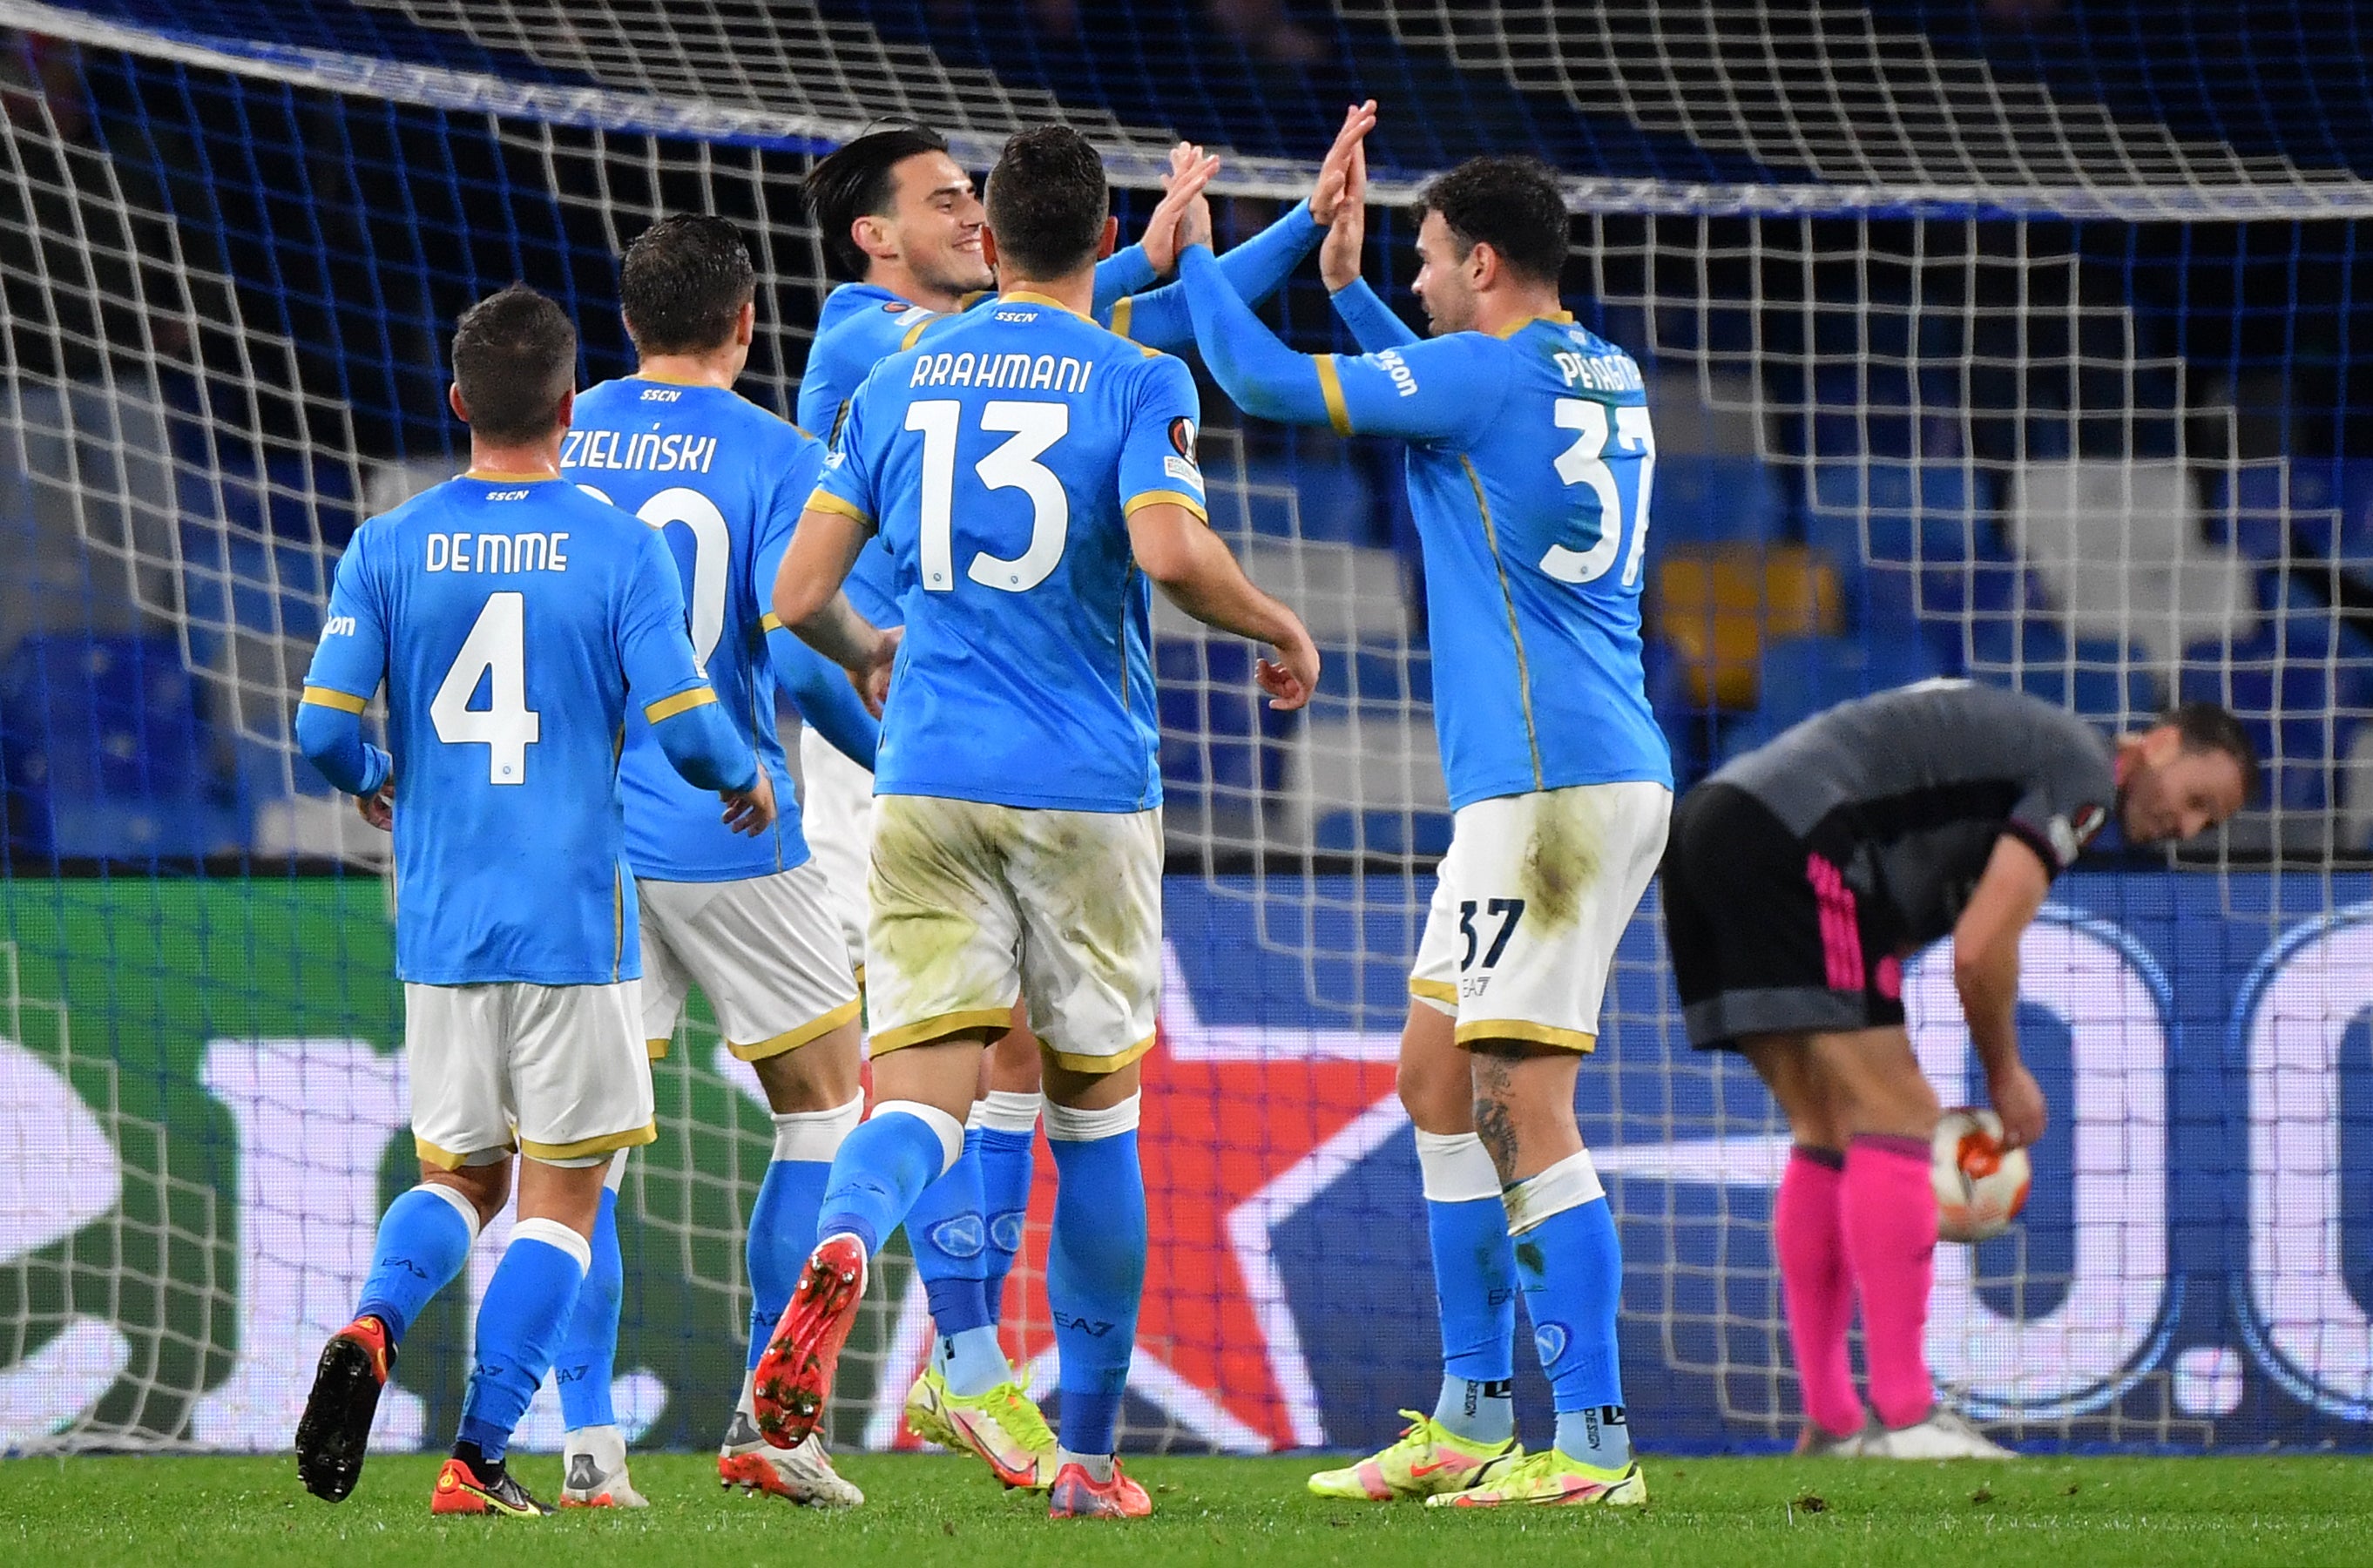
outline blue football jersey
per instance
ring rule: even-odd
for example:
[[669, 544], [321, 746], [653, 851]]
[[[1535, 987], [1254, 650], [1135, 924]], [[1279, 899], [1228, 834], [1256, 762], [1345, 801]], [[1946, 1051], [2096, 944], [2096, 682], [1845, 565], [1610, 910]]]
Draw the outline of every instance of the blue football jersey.
[[398, 975], [406, 981], [444, 986], [514, 980], [551, 985], [608, 984], [640, 976], [634, 883], [625, 860], [617, 745], [630, 710], [654, 722], [716, 699], [688, 644], [678, 573], [659, 533], [565, 482], [463, 476], [437, 486], [358, 529], [338, 566], [321, 640], [307, 679], [306, 702], [357, 713], [385, 678], [390, 749], [393, 757]]
[[792, 869], [809, 858], [777, 721], [776, 683], [765, 638], [774, 577], [822, 464], [823, 444], [730, 391], [625, 377], [582, 392], [560, 454], [563, 476], [640, 518], [665, 540], [684, 586], [691, 639], [727, 715], [770, 775], [779, 814], [774, 826], [754, 838], [723, 826], [719, 798], [686, 782], [670, 764], [647, 721], [630, 713], [619, 775], [626, 803], [626, 856], [637, 875], [669, 881], [734, 881]]
[[[913, 343], [932, 322], [953, 319], [910, 303], [877, 285], [852, 282], [835, 289], [824, 301], [800, 385], [796, 409], [799, 425], [834, 445], [849, 400], [877, 365]], [[878, 539], [868, 543], [852, 566], [843, 589], [854, 608], [871, 623], [884, 627], [903, 625], [894, 590], [894, 572], [887, 551]]]
[[1534, 320], [1504, 338], [1463, 332], [1357, 357], [1321, 356], [1316, 370], [1330, 418], [1338, 432], [1404, 437], [1409, 498], [1424, 555], [1438, 741], [1453, 807], [1489, 798], [1584, 784], [1640, 780], [1671, 783], [1670, 753], [1645, 694], [1640, 615], [1654, 450], [1640, 371], [1629, 355], [1563, 316]]
[[1158, 731], [1150, 652], [1150, 586], [1134, 563], [1125, 518], [1135, 507], [1166, 500], [1203, 513], [1203, 483], [1194, 460], [1198, 399], [1184, 362], [1133, 345], [1045, 297], [1017, 292], [965, 315], [878, 366], [852, 400], [812, 507], [841, 510], [870, 524], [892, 558], [906, 631], [897, 657], [876, 763], [877, 793], [940, 796], [1025, 807], [1119, 812], [1159, 805]]

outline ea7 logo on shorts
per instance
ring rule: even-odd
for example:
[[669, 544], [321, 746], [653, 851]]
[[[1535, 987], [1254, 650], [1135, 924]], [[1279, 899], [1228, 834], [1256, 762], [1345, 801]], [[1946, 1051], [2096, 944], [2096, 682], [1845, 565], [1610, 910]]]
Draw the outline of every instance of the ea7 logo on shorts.
[[1178, 456], [1190, 465], [1197, 462], [1197, 432], [1194, 421], [1185, 416], [1178, 416], [1171, 422], [1168, 428], [1169, 440]]
[[333, 615], [327, 618], [323, 626], [323, 636], [350, 636], [357, 634], [357, 628], [356, 618], [350, 615]]

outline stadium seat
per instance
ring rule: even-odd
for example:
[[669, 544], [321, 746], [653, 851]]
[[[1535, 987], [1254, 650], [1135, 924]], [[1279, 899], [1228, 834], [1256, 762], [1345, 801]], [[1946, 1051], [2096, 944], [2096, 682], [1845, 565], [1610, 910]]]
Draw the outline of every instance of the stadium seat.
[[25, 638], [0, 670], [0, 751], [4, 751], [11, 838], [18, 852], [72, 859], [188, 858], [238, 848], [239, 814], [214, 793], [210, 745], [197, 713], [193, 683], [170, 639], [49, 634]]
[[1910, 636], [1778, 638], [1763, 645], [1758, 708], [1732, 728], [1724, 738], [1724, 754], [1733, 756], [1764, 743], [1796, 724], [1841, 702], [1930, 678], [1943, 672], [1922, 639]]
[[1702, 453], [1659, 455], [1651, 499], [1651, 539], [1659, 546], [1765, 541], [1779, 537], [1785, 507], [1778, 475], [1755, 457]]
[[2049, 619], [2031, 617], [2018, 621], [1981, 620], [1971, 623], [1968, 675], [2016, 688], [2093, 718], [2113, 730], [2122, 730], [2159, 710], [2162, 706], [2149, 664], [2138, 648], [2111, 638], [2079, 637], [2072, 639], [2060, 625]]
[[1744, 710], [1755, 708], [1761, 645], [1768, 639], [1830, 635], [1841, 628], [1838, 574], [1829, 557], [1803, 545], [1732, 545], [1668, 551], [1658, 568], [1655, 618], [1658, 632], [1686, 668], [1691, 696], [1698, 707]]

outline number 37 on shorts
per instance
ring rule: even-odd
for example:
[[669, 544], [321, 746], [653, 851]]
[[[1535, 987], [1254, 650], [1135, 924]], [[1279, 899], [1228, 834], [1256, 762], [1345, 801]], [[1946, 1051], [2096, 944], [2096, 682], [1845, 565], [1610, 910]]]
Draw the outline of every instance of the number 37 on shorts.
[[1409, 985], [1413, 999], [1455, 1016], [1459, 1044], [1508, 1040], [1587, 1052], [1595, 1047], [1607, 980], [1616, 948], [1663, 854], [1672, 796], [1660, 782], [1629, 781], [1578, 786], [1475, 802], [1456, 811], [1451, 845], [1441, 865]]

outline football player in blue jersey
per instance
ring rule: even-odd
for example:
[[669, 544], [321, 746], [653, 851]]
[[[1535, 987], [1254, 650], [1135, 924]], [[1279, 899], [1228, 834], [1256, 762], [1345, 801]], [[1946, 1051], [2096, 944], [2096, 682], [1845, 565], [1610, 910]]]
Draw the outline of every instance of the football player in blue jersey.
[[[1036, 1042], [1018, 1024], [992, 1048], [960, 1163], [910, 1212], [906, 1225], [939, 1335], [930, 1360], [907, 1393], [906, 1422], [925, 1440], [976, 1454], [1000, 1477], [1029, 1469], [1042, 1489], [1053, 1480], [1054, 1442], [1005, 1357], [996, 1330], [1005, 1280], [1023, 1238], [1041, 1097]], [[960, 320], [966, 306], [986, 300], [995, 279], [981, 250], [982, 205], [941, 136], [906, 126], [858, 137], [817, 164], [805, 190], [834, 263], [857, 279], [836, 289], [824, 304], [799, 391], [800, 421], [821, 435], [836, 430], [852, 393], [878, 362]], [[802, 736], [802, 801], [812, 849], [840, 894], [854, 963], [861, 964], [872, 783], [870, 773], [813, 736]], [[1175, 286], [1136, 295], [1175, 258], [1175, 217], [1190, 196], [1172, 193], [1149, 222], [1146, 240], [1097, 264], [1091, 312], [1123, 336], [1156, 348], [1181, 349], [1193, 336], [1184, 294]], [[1326, 234], [1349, 174], [1350, 156], [1374, 123], [1373, 103], [1351, 109], [1308, 198], [1223, 260], [1233, 283], [1256, 301], [1272, 293]], [[890, 554], [877, 542], [864, 548], [845, 586], [852, 604], [872, 625], [901, 625]]]
[[[776, 723], [777, 682], [790, 688], [806, 724], [870, 768], [876, 724], [840, 671], [774, 623], [769, 603], [776, 571], [823, 463], [823, 444], [734, 393], [754, 330], [754, 268], [734, 226], [715, 216], [675, 216], [653, 224], [626, 250], [619, 276], [623, 314], [639, 360], [635, 373], [582, 392], [560, 456], [562, 476], [634, 513], [666, 540], [685, 591], [691, 637], [728, 718], [756, 753], [781, 805], [774, 828], [757, 839], [732, 834], [666, 761], [654, 728], [630, 716], [619, 772], [626, 807], [626, 859], [637, 875], [644, 961], [643, 1032], [654, 1059], [665, 1055], [691, 983], [706, 994], [732, 1055], [752, 1065], [775, 1121], [775, 1150], [752, 1212], [746, 1258], [754, 1299], [751, 1360], [787, 1302], [790, 1281], [814, 1241], [816, 1214], [832, 1153], [861, 1115], [859, 997], [829, 888], [810, 856]], [[562, 1504], [640, 1506], [611, 1404], [622, 1275], [614, 1208], [625, 1154], [614, 1160], [593, 1244], [594, 1264], [555, 1365], [567, 1433]], [[815, 1505], [854, 1506], [862, 1494], [833, 1470], [817, 1440], [788, 1453], [763, 1443], [751, 1422], [746, 1383], [719, 1453], [721, 1481]]]
[[[1407, 440], [1407, 486], [1423, 551], [1434, 662], [1436, 730], [1455, 820], [1415, 964], [1398, 1080], [1418, 1135], [1442, 1317], [1446, 1373], [1437, 1408], [1376, 1457], [1311, 1480], [1322, 1495], [1382, 1501], [1423, 1494], [1431, 1504], [1639, 1504], [1646, 1494], [1624, 1416], [1616, 1327], [1621, 1272], [1617, 1230], [1573, 1112], [1578, 1063], [1593, 1047], [1614, 950], [1661, 857], [1671, 804], [1670, 757], [1644, 692], [1639, 614], [1654, 446], [1639, 370], [1629, 356], [1576, 323], [1559, 301], [1570, 223], [1552, 173], [1529, 159], [1481, 158], [1438, 178], [1422, 195], [1416, 285], [1433, 333], [1421, 342], [1359, 279], [1362, 204], [1347, 197], [1322, 253], [1321, 271], [1364, 357], [1300, 356], [1278, 342], [1199, 248], [1181, 257], [1199, 343], [1214, 377], [1248, 414]], [[1526, 1457], [1513, 1440], [1513, 1286], [1523, 1290], [1558, 1414], [1555, 1447]]]
[[[481, 1303], [459, 1437], [431, 1494], [435, 1514], [548, 1514], [505, 1465], [509, 1436], [547, 1370], [590, 1265], [605, 1172], [615, 1152], [654, 1139], [652, 1090], [640, 1025], [637, 895], [625, 854], [615, 740], [631, 714], [649, 727], [667, 765], [696, 789], [724, 795], [719, 830], [768, 836], [775, 818], [774, 783], [720, 707], [688, 639], [679, 578], [660, 534], [559, 478], [558, 451], [572, 414], [576, 333], [556, 305], [516, 285], [465, 313], [454, 336], [452, 408], [471, 427], [471, 469], [358, 529], [342, 559], [296, 723], [299, 744], [317, 767], [395, 836], [397, 970], [403, 983], [412, 1119], [423, 1180], [386, 1211], [354, 1321], [328, 1341], [296, 1438], [300, 1479], [316, 1496], [338, 1502], [358, 1479], [373, 1413], [407, 1326], [462, 1266], [481, 1227], [508, 1201], [517, 1153], [517, 1224]], [[389, 750], [364, 741], [359, 716], [385, 679]]]
[[[1144, 1188], [1136, 1153], [1140, 1059], [1152, 1045], [1161, 965], [1161, 780], [1150, 642], [1150, 584], [1204, 622], [1271, 645], [1259, 676], [1279, 708], [1302, 707], [1317, 677], [1316, 649], [1297, 617], [1252, 586], [1204, 519], [1202, 477], [1193, 459], [1198, 394], [1181, 361], [1126, 341], [1090, 320], [1094, 260], [1114, 240], [1102, 162], [1076, 131], [1052, 126], [1013, 136], [988, 182], [984, 254], [999, 263], [999, 298], [878, 366], [856, 395], [779, 577], [774, 603], [786, 625], [887, 696], [877, 762], [867, 952], [876, 1105], [836, 1158], [815, 1249], [757, 1371], [759, 1424], [774, 1442], [800, 1442], [818, 1420], [874, 1253], [932, 1182], [958, 1161], [987, 1042], [1004, 1032], [1018, 999], [1041, 1046], [1047, 1132], [1059, 1178], [1046, 1284], [1060, 1360], [1060, 1450], [1048, 1508], [1055, 1517], [1141, 1515], [1151, 1504], [1113, 1462], [1146, 1258]], [[879, 535], [895, 564], [904, 634], [874, 627], [836, 591], [867, 538]]]

